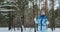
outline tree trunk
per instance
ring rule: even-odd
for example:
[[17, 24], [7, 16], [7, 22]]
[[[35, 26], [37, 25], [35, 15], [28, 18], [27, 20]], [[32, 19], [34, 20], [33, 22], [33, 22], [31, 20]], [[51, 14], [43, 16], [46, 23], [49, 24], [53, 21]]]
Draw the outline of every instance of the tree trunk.
[[48, 2], [49, 1], [45, 0], [45, 11], [47, 18], [48, 16]]
[[[32, 16], [33, 22], [34, 20], [35, 15], [34, 6], [34, 1], [33, 3], [33, 18]], [[35, 27], [34, 31], [36, 32], [36, 26], [35, 21], [34, 24], [34, 29]]]
[[59, 7], [58, 10], [59, 8], [58, 12], [58, 16], [60, 19], [60, 0], [59, 0], [58, 4], [59, 2]]
[[54, 15], [54, 0], [52, 0], [52, 5], [51, 12], [52, 10], [51, 15], [51, 27], [52, 31], [55, 30], [55, 26]]
[[21, 17], [20, 18], [20, 22], [21, 26], [20, 24], [21, 28], [21, 32], [23, 32], [22, 24], [24, 15], [24, 10], [23, 6], [24, 8], [23, 4], [23, 0], [18, 0], [18, 6], [21, 11], [20, 12]]

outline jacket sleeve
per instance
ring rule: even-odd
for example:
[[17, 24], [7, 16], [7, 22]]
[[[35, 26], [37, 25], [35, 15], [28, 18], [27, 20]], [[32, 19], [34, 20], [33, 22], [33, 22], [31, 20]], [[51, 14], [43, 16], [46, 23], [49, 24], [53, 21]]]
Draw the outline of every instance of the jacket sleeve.
[[38, 23], [38, 22], [36, 18], [34, 18], [34, 21], [37, 25]]
[[49, 24], [48, 20], [47, 22], [47, 26]]
[[45, 20], [47, 20], [46, 24], [48, 25], [49, 23], [48, 19]]

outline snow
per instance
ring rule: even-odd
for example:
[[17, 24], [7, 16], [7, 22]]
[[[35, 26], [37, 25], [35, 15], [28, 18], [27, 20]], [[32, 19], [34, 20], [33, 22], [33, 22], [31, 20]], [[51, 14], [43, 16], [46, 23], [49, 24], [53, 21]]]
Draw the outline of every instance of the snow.
[[[13, 29], [13, 28], [9, 31], [8, 28], [9, 27], [0, 27], [0, 32], [16, 32], [21, 32], [21, 29], [17, 30], [18, 29], [17, 27], [15, 31]], [[22, 32], [34, 32], [34, 28], [25, 28], [23, 29], [24, 31]], [[52, 31], [55, 32], [60, 32], [60, 28], [56, 28], [55, 31]], [[49, 27], [47, 31], [49, 32], [53, 32], [51, 31], [51, 30]]]

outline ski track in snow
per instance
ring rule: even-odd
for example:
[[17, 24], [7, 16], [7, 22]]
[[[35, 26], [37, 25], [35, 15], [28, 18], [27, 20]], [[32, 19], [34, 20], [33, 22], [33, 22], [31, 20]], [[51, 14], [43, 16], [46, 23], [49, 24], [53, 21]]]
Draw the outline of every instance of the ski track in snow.
[[[17, 30], [17, 27], [15, 31], [13, 29], [13, 28], [9, 31], [7, 27], [4, 28], [0, 27], [0, 32], [21, 32], [20, 30], [22, 29]], [[24, 31], [23, 32], [34, 32], [34, 28], [25, 28], [23, 29]], [[55, 31], [52, 31], [55, 32], [60, 32], [60, 28], [56, 28]], [[52, 29], [48, 28], [47, 32], [52, 32], [51, 30]], [[37, 30], [37, 32], [38, 32], [38, 31]]]

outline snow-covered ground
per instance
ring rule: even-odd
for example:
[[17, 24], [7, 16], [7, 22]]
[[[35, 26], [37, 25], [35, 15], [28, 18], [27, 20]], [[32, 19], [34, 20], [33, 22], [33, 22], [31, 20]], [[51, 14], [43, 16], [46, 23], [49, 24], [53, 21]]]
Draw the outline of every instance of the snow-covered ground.
[[[0, 27], [0, 32], [22, 32], [20, 30], [22, 29], [19, 29], [18, 31], [17, 27], [15, 31], [13, 29], [9, 31], [8, 28], [8, 27], [3, 28], [5, 27]], [[23, 32], [34, 32], [34, 28], [24, 28], [24, 31]], [[60, 32], [60, 28], [56, 28], [55, 31], [52, 31], [55, 32]], [[51, 31], [51, 30], [49, 27], [47, 31], [49, 32], [53, 32]]]

